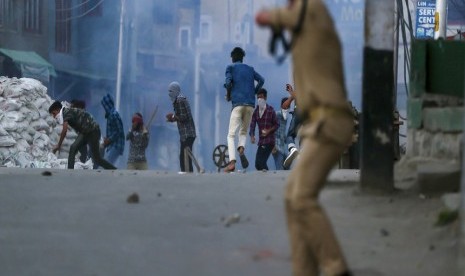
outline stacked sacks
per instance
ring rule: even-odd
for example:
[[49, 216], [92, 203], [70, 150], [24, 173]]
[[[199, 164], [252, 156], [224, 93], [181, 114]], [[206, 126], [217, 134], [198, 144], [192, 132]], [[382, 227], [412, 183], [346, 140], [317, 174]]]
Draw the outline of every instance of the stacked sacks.
[[[70, 129], [63, 143], [59, 157], [64, 159], [58, 159], [51, 151], [54, 145], [58, 143], [59, 136], [62, 126], [57, 126], [56, 121], [48, 112], [49, 106], [54, 102], [47, 94], [47, 88], [35, 79], [25, 78], [18, 79], [14, 78], [0, 77], [0, 165], [11, 167], [17, 167], [28, 168], [32, 167], [49, 168], [65, 168], [67, 155], [70, 146], [77, 134]], [[69, 104], [64, 103], [65, 107]]]

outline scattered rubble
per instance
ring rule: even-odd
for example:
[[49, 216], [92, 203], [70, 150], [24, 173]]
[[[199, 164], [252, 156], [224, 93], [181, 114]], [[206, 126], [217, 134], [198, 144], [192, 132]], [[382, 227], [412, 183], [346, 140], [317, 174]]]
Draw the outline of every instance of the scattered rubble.
[[240, 216], [238, 213], [235, 213], [233, 214], [224, 220], [224, 226], [227, 227], [231, 226], [232, 224], [239, 223], [241, 217]]
[[131, 204], [138, 203], [139, 203], [140, 199], [139, 200], [139, 195], [136, 193], [134, 193], [130, 195], [127, 198], [127, 203]]
[[390, 235], [389, 231], [385, 229], [381, 229], [380, 232], [383, 237], [386, 237]]
[[42, 174], [44, 176], [50, 176], [53, 174], [49, 171], [43, 171]]

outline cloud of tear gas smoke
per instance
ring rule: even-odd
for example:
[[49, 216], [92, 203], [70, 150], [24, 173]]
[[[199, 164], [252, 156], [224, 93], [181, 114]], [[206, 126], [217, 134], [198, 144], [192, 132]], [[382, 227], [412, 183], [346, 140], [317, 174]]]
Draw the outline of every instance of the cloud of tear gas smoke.
[[[165, 122], [165, 114], [173, 111], [167, 89], [169, 82], [177, 81], [181, 84], [182, 92], [188, 99], [196, 123], [197, 135], [193, 148], [200, 165], [208, 171], [217, 171], [214, 160], [218, 160], [220, 156], [213, 156], [215, 147], [226, 142], [231, 104], [224, 100], [224, 70], [230, 62], [230, 52], [234, 46], [242, 46], [246, 52], [244, 62], [254, 67], [265, 79], [265, 87], [268, 91], [268, 103], [278, 111], [281, 98], [286, 96], [285, 83], [292, 83], [290, 57], [280, 66], [268, 53], [269, 30], [258, 28], [254, 21], [256, 12], [261, 8], [286, 5], [287, 1], [283, 0], [206, 1], [140, 0], [126, 1], [124, 18], [123, 39], [123, 71], [120, 112], [126, 132], [129, 128], [132, 116], [136, 111], [143, 114], [147, 123], [158, 105], [157, 113], [150, 126], [150, 141], [147, 153], [149, 169], [179, 171], [179, 135], [175, 124]], [[328, 6], [333, 15], [343, 43], [348, 95], [356, 106], [360, 106], [363, 33], [363, 0], [327, 0]], [[113, 20], [107, 24], [107, 31], [101, 34], [92, 32], [92, 28], [85, 28], [87, 45], [93, 45], [103, 37], [114, 34], [103, 47], [108, 47], [112, 57], [105, 53], [101, 58], [99, 52], [82, 51], [82, 58], [89, 56], [96, 61], [95, 68], [104, 68], [100, 74], [110, 73], [115, 76], [119, 21]], [[88, 95], [90, 103], [88, 109], [98, 120], [104, 133], [105, 120], [99, 101], [106, 92], [115, 93], [116, 86], [103, 84], [92, 88]], [[257, 146], [247, 143], [246, 152], [251, 165], [249, 170], [253, 170]], [[105, 2], [105, 9], [118, 14], [120, 1]], [[110, 59], [114, 67], [108, 68], [98, 63], [100, 58]], [[120, 164], [120, 168], [125, 168], [129, 146], [128, 142]], [[274, 161], [270, 157], [269, 164], [270, 169], [274, 169]]]

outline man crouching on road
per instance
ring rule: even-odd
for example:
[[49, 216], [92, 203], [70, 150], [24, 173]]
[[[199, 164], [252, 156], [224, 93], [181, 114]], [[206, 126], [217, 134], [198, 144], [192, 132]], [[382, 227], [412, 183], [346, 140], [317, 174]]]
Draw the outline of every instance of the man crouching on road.
[[94, 119], [91, 114], [82, 109], [74, 108], [69, 108], [63, 107], [59, 101], [55, 101], [49, 108], [49, 113], [56, 119], [58, 123], [63, 125], [58, 144], [53, 148], [52, 152], [55, 153], [60, 150], [68, 129], [68, 125], [72, 127], [78, 134], [78, 135], [73, 143], [70, 147], [68, 159], [68, 169], [74, 169], [75, 157], [78, 150], [83, 144], [88, 144], [91, 150], [93, 161], [105, 169], [115, 169], [117, 168], [101, 157], [99, 149], [100, 129], [99, 125]]
[[292, 252], [293, 276], [316, 276], [321, 274], [327, 276], [351, 275], [329, 220], [318, 202], [318, 195], [325, 184], [328, 174], [350, 143], [353, 131], [353, 117], [346, 98], [340, 42], [331, 17], [322, 0], [289, 0], [287, 7], [258, 12], [256, 22], [262, 26], [270, 26], [276, 34], [285, 29], [290, 30], [292, 39], [291, 45], [293, 69], [296, 91], [296, 103], [299, 108], [299, 115], [303, 122], [301, 129], [301, 149], [300, 157], [289, 176], [286, 193], [286, 213]]

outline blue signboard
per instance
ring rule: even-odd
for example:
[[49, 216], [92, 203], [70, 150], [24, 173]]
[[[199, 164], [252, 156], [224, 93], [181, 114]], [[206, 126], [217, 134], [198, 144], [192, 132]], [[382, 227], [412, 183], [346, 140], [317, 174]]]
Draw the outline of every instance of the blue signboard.
[[417, 0], [416, 19], [416, 24], [415, 35], [417, 39], [423, 39], [434, 38], [435, 18], [435, 13], [436, 1], [426, 0], [418, 1]]

